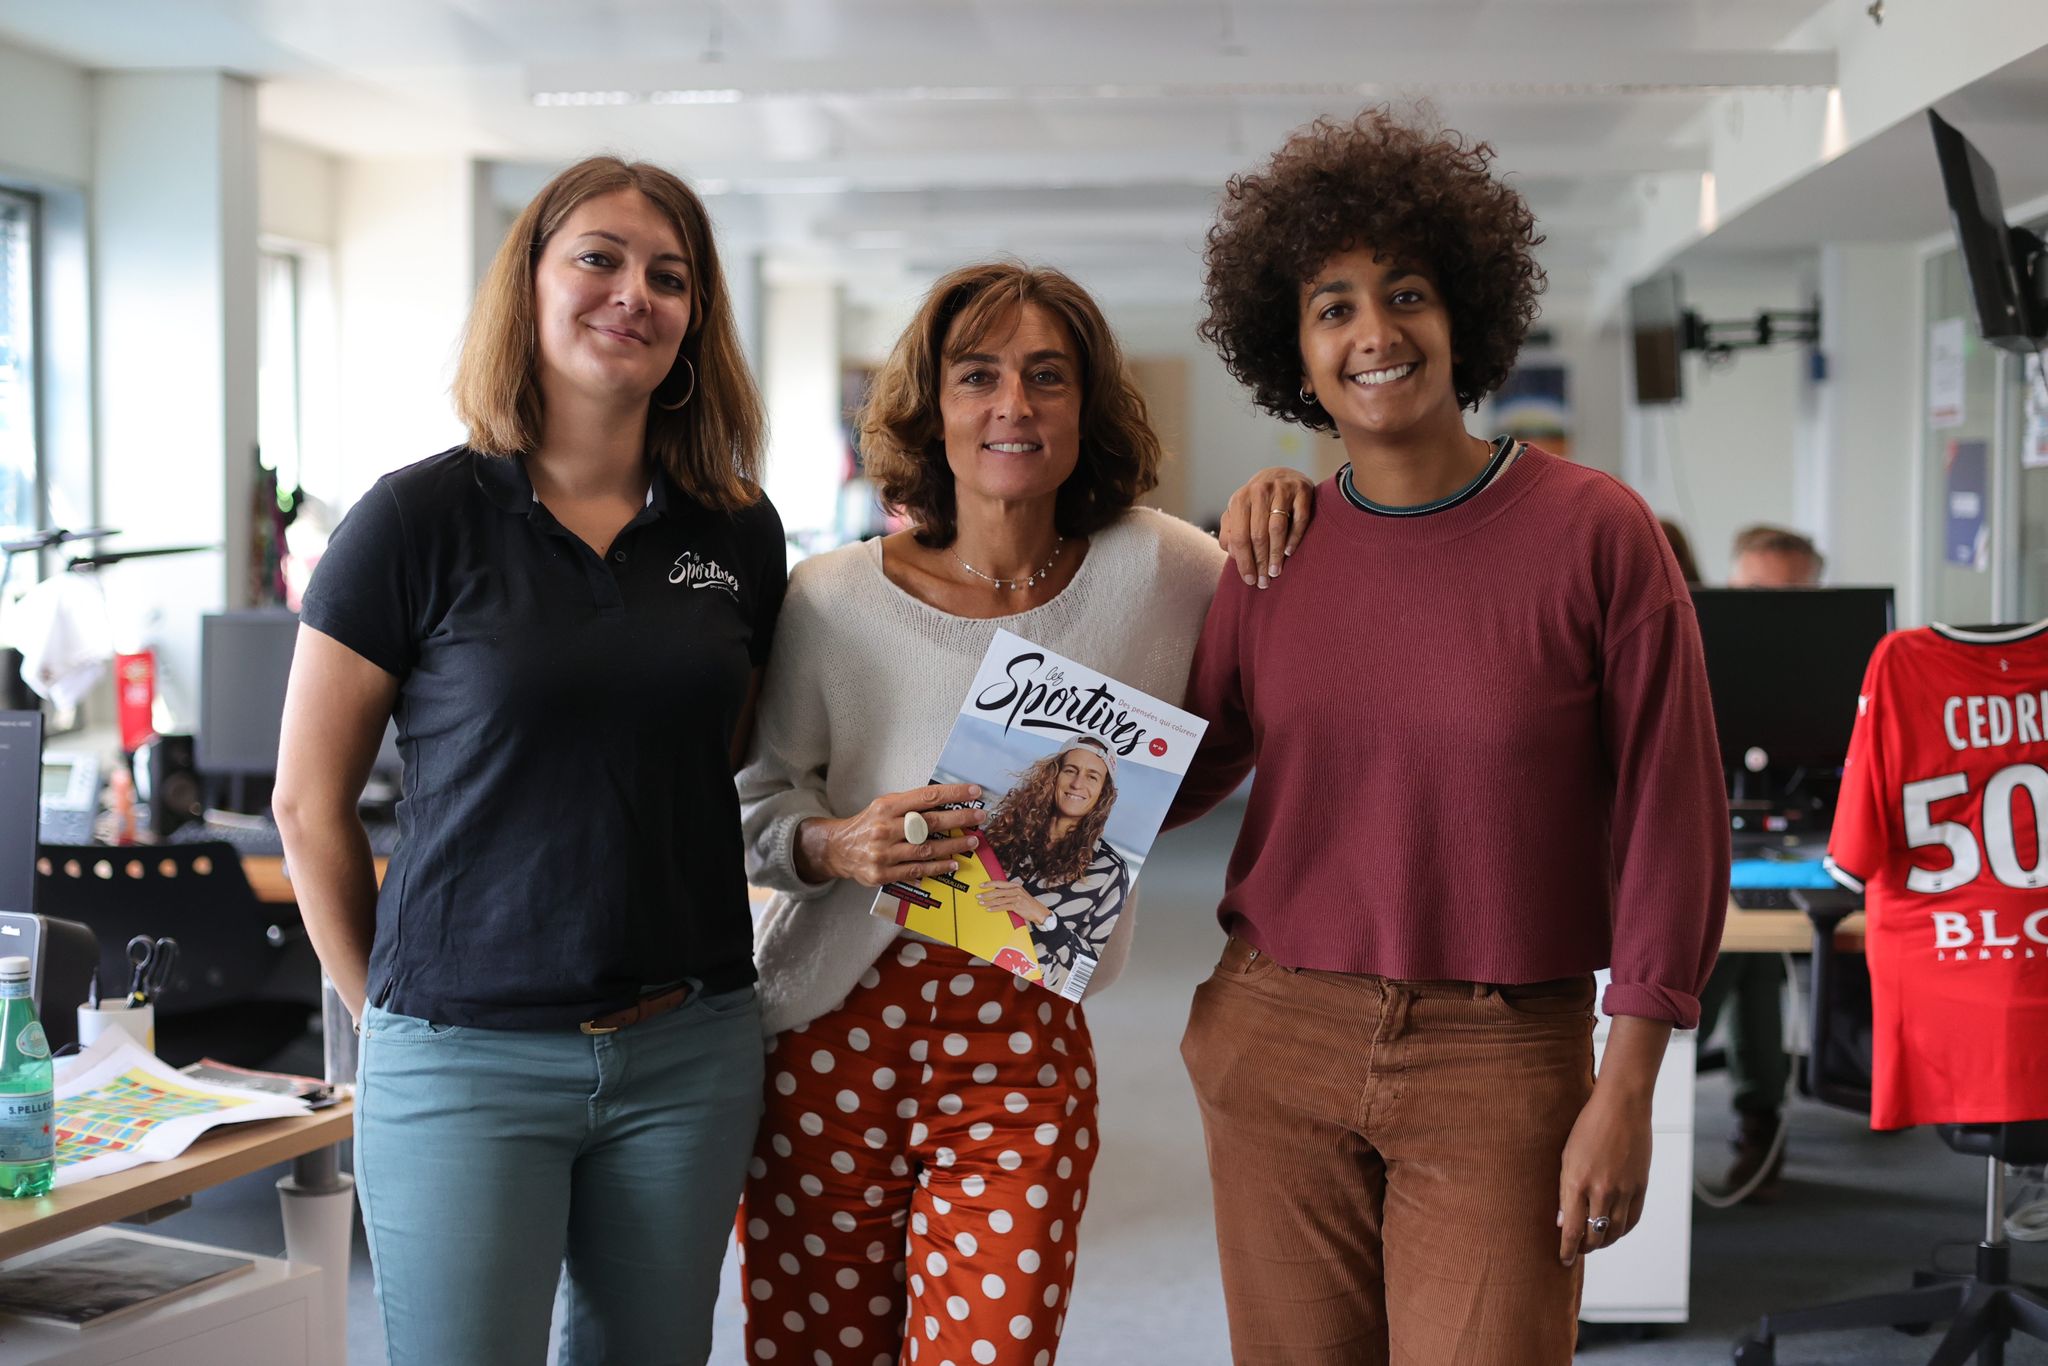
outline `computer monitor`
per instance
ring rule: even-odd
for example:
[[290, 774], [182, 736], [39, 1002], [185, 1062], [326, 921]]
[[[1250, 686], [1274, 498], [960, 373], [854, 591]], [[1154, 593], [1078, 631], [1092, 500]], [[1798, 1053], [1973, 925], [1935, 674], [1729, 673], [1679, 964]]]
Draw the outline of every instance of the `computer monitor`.
[[38, 853], [43, 733], [43, 715], [38, 711], [0, 711], [0, 912], [27, 913], [34, 911], [35, 865]]
[[1984, 337], [1995, 346], [2031, 353], [2048, 334], [2048, 253], [2039, 235], [2007, 224], [1996, 177], [1988, 162], [1964, 136], [1932, 110], [1927, 111], [1951, 216]]
[[1683, 398], [1682, 357], [1687, 338], [1686, 314], [1679, 275], [1668, 270], [1634, 285], [1629, 296], [1629, 319], [1633, 343], [1636, 401], [1643, 405], [1676, 403]]
[[1877, 643], [1893, 628], [1893, 589], [1856, 586], [1852, 588], [1772, 589], [1694, 588], [1693, 593], [1724, 766], [1735, 774], [1818, 770], [1837, 773], [1845, 761], [1864, 672]]
[[[195, 735], [195, 762], [207, 777], [270, 777], [276, 771], [284, 700], [298, 628], [297, 615], [282, 608], [209, 614], [202, 618], [200, 722]], [[400, 767], [394, 724], [387, 723], [373, 773], [396, 776]]]

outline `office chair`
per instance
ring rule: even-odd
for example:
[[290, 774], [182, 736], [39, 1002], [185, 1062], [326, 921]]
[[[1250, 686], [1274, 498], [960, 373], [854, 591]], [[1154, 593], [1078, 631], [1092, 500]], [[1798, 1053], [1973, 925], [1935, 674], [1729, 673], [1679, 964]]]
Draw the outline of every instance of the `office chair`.
[[318, 1008], [318, 969], [292, 910], [267, 907], [255, 897], [234, 847], [223, 842], [146, 846], [42, 845], [37, 864], [37, 907], [40, 912], [82, 922], [96, 931], [100, 948], [99, 982], [103, 998], [121, 995], [128, 987], [127, 942], [134, 935], [174, 937], [181, 947], [170, 981], [156, 1002], [158, 1054], [178, 1066], [208, 1055], [241, 1065], [260, 1066], [306, 1027], [310, 1011]]
[[[1925, 1332], [1937, 1321], [1950, 1324], [1928, 1366], [1963, 1366], [1974, 1358], [1979, 1366], [2003, 1366], [2005, 1345], [2014, 1333], [2048, 1342], [2048, 1290], [2015, 1284], [2010, 1277], [2010, 1250], [2004, 1229], [2005, 1165], [2035, 1165], [2048, 1160], [2048, 1120], [2010, 1123], [1934, 1126], [1945, 1143], [1958, 1153], [1984, 1157], [1987, 1167], [1985, 1228], [1973, 1271], [1959, 1274], [1916, 1269], [1912, 1288], [1763, 1316], [1754, 1334], [1736, 1344], [1732, 1357], [1737, 1366], [1777, 1366], [1776, 1343], [1780, 1336], [1867, 1327], [1890, 1327], [1911, 1333]], [[1843, 1108], [1867, 1112], [1871, 1101], [1868, 1088], [1829, 1075], [1825, 1064], [1834, 1047], [1832, 1023], [1837, 966], [1833, 940], [1842, 920], [1861, 907], [1841, 893], [1795, 894], [1813, 923], [1812, 1031], [1806, 1090], [1810, 1095]]]

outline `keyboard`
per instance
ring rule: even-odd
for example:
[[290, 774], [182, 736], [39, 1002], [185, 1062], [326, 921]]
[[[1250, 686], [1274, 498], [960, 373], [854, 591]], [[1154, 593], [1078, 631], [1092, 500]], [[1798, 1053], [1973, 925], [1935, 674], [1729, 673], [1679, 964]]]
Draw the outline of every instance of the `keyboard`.
[[1799, 910], [1792, 897], [1793, 889], [1782, 887], [1735, 887], [1730, 892], [1736, 907], [1747, 910]]
[[[174, 844], [209, 842], [223, 842], [233, 846], [241, 857], [281, 857], [283, 853], [281, 836], [274, 822], [266, 818], [252, 818], [250, 823], [209, 821], [188, 823], [173, 830], [164, 842]], [[372, 855], [379, 858], [388, 858], [395, 852], [398, 836], [398, 825], [388, 822], [366, 823]]]

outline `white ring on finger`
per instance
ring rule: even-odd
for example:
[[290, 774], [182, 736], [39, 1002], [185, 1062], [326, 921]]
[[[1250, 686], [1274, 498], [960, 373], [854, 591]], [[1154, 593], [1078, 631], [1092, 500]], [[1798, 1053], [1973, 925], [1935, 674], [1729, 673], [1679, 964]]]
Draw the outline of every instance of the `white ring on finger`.
[[923, 845], [930, 836], [929, 824], [920, 812], [912, 811], [904, 815], [903, 826], [906, 840], [913, 845]]

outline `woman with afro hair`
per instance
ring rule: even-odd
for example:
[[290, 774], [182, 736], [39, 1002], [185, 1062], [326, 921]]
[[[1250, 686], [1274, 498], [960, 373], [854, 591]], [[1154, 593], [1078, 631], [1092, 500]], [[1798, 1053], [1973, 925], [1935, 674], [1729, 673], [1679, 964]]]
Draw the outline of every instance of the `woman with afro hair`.
[[[1490, 147], [1377, 110], [1298, 131], [1261, 170], [1231, 180], [1207, 244], [1204, 336], [1267, 412], [1342, 439], [1349, 463], [1315, 491], [1316, 522], [1263, 595], [1225, 572], [1193, 663], [1187, 705], [1211, 723], [1173, 819], [1192, 819], [1257, 771], [1218, 914], [1230, 941], [1196, 996], [1182, 1049], [1205, 1120], [1234, 1359], [1254, 1363], [1459, 1363], [1463, 1366], [1561, 1366], [1573, 1356], [1582, 1254], [1613, 1246], [1640, 1220], [1651, 1158], [1651, 1095], [1670, 1029], [1692, 1027], [1718, 942], [1729, 868], [1725, 803], [1701, 648], [1685, 581], [1651, 511], [1618, 481], [1512, 439], [1470, 435], [1462, 417], [1507, 378], [1538, 307], [1537, 224], [1522, 197], [1489, 173]], [[1594, 974], [1608, 968], [1611, 1027], [1597, 1083], [1593, 1076]]]

